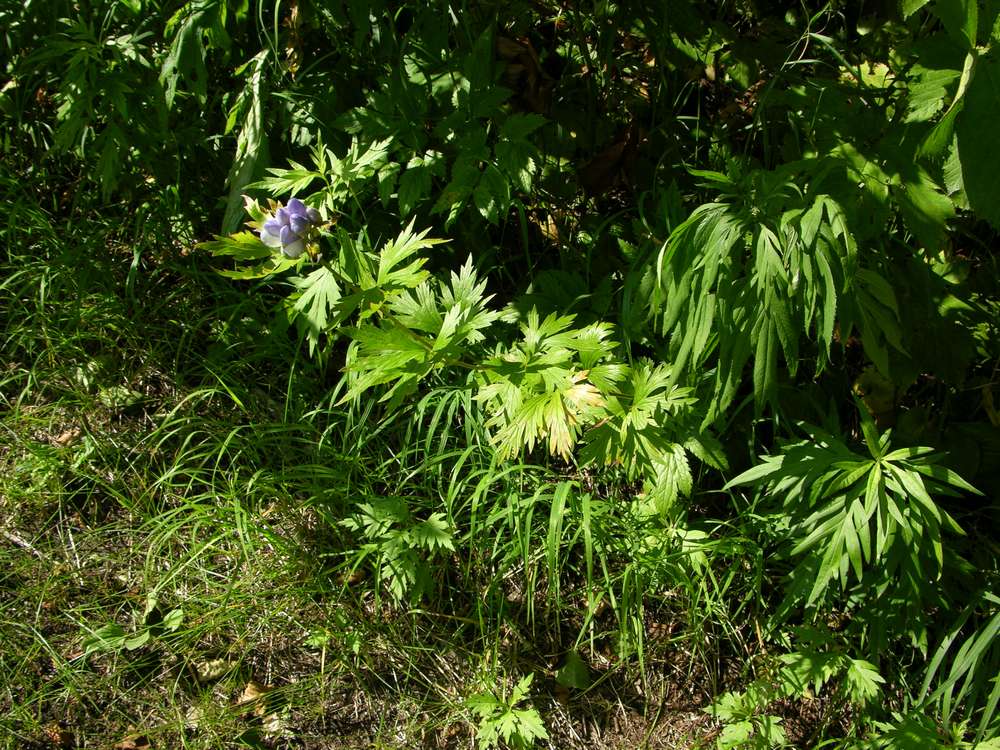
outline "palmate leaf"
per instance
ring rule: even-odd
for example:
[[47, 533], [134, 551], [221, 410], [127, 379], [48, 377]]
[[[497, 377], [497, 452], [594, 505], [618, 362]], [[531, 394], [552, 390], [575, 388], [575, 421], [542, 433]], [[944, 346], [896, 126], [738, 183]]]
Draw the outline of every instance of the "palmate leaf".
[[291, 319], [297, 322], [306, 335], [309, 345], [310, 354], [314, 353], [320, 337], [326, 330], [331, 318], [331, 313], [336, 307], [341, 298], [341, 289], [335, 276], [327, 266], [321, 266], [302, 279], [292, 281], [300, 290], [299, 296], [293, 298]]
[[449, 525], [443, 513], [437, 512], [431, 514], [428, 518], [411, 527], [408, 532], [409, 538], [412, 544], [426, 549], [432, 552], [439, 549], [455, 550], [453, 540]]
[[705, 203], [675, 229], [646, 267], [627, 286], [628, 294], [642, 297], [627, 305], [643, 304], [649, 321], [672, 340], [675, 382], [684, 375], [700, 375], [713, 353], [716, 359], [714, 391], [704, 423], [711, 424], [728, 406], [738, 390], [746, 362], [753, 359], [754, 400], [758, 409], [776, 400], [779, 366], [782, 360], [793, 376], [798, 369], [800, 339], [806, 335], [819, 342], [819, 367], [828, 359], [834, 336], [839, 297], [850, 288], [857, 251], [841, 208], [829, 195], [802, 196], [791, 171], [753, 172], [741, 183], [720, 175], [697, 173], [731, 202]]
[[[531, 451], [538, 441], [546, 441], [550, 453], [568, 460], [584, 423], [595, 421], [597, 417], [596, 412], [604, 403], [600, 392], [591, 384], [585, 381], [586, 372], [566, 373], [562, 378], [561, 388], [527, 397], [511, 414], [496, 435], [499, 453], [505, 457], [512, 457], [524, 450]], [[488, 424], [494, 427], [505, 420], [494, 418]]]
[[387, 323], [384, 327], [368, 325], [340, 330], [355, 343], [349, 351], [346, 369], [349, 375], [349, 389], [339, 403], [345, 403], [357, 398], [377, 386], [394, 382], [394, 386], [380, 398], [381, 402], [391, 399], [394, 406], [430, 368], [430, 350], [428, 344], [407, 329]]
[[413, 221], [394, 239], [380, 249], [376, 282], [376, 285], [386, 290], [398, 288], [414, 288], [424, 281], [430, 274], [421, 268], [426, 262], [426, 258], [418, 258], [401, 267], [401, 264], [410, 259], [419, 251], [447, 241], [440, 239], [428, 238], [429, 228], [417, 233], [413, 232], [414, 223]]
[[293, 195], [305, 193], [315, 180], [323, 180], [323, 173], [310, 169], [292, 160], [288, 160], [293, 168], [289, 169], [270, 167], [266, 171], [271, 175], [244, 186], [248, 189], [263, 189], [276, 196], [281, 195]]
[[238, 260], [257, 260], [269, 257], [273, 254], [273, 250], [262, 243], [257, 235], [251, 232], [246, 231], [226, 236], [215, 236], [215, 240], [202, 242], [196, 246], [211, 252], [213, 256], [230, 256]]
[[943, 566], [942, 532], [964, 533], [951, 517], [932, 499], [931, 492], [944, 494], [949, 486], [971, 487], [948, 473], [937, 472], [942, 481], [929, 483], [922, 478], [937, 470], [929, 449], [913, 448], [889, 451], [888, 433], [879, 437], [870, 418], [864, 413], [862, 422], [871, 457], [859, 456], [823, 431], [810, 427], [811, 439], [785, 446], [780, 457], [764, 457], [764, 462], [730, 481], [727, 487], [742, 484], [763, 484], [782, 504], [784, 513], [793, 520], [790, 535], [795, 542], [791, 554], [807, 556], [800, 569], [814, 571], [812, 584], [806, 599], [806, 607], [821, 601], [830, 584], [837, 579], [847, 589], [851, 571], [859, 582], [868, 569], [882, 560], [908, 557], [923, 580], [934, 580]]
[[885, 680], [879, 673], [876, 667], [869, 662], [862, 660], [848, 659], [848, 665], [844, 675], [844, 681], [847, 692], [853, 703], [860, 705], [865, 705], [879, 697], [882, 691], [880, 685], [884, 684]]

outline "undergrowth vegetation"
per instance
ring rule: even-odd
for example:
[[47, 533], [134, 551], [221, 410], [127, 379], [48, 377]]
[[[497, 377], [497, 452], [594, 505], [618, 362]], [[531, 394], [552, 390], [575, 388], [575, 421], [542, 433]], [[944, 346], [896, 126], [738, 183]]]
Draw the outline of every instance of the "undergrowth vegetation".
[[1000, 3], [971, 0], [853, 2], [388, 2], [384, 0], [0, 0], [2, 147], [0, 445], [0, 740], [9, 748], [671, 747], [1000, 748], [1000, 573], [996, 535], [1000, 489], [1000, 196], [993, 124], [1000, 121]]

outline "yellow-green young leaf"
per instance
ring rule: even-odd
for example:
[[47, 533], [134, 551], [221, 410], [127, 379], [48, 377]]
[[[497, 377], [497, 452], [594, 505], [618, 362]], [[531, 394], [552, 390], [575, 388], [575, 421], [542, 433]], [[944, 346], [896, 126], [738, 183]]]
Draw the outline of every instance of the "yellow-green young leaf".
[[210, 251], [213, 256], [231, 256], [238, 260], [256, 260], [270, 257], [273, 253], [272, 249], [263, 244], [257, 235], [251, 232], [246, 231], [227, 236], [220, 236], [216, 235], [214, 240], [199, 243], [195, 246]]
[[380, 250], [378, 272], [376, 282], [378, 286], [384, 286], [389, 284], [412, 288], [416, 287], [430, 276], [428, 272], [421, 270], [427, 260], [423, 258], [417, 258], [404, 267], [399, 268], [400, 264], [408, 260], [419, 251], [447, 241], [447, 240], [428, 238], [429, 228], [419, 233], [413, 231], [414, 223], [412, 220], [396, 239], [388, 243]]
[[234, 271], [220, 270], [216, 272], [221, 275], [232, 280], [250, 280], [264, 278], [281, 273], [301, 264], [303, 259], [291, 259], [283, 256], [269, 257], [262, 263]]

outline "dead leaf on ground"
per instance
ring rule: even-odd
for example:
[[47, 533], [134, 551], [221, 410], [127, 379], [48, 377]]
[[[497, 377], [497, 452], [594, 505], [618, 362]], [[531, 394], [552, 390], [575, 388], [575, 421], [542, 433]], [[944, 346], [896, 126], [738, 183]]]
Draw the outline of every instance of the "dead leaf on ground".
[[153, 747], [145, 734], [136, 734], [125, 738], [113, 746], [115, 750], [149, 750]]
[[233, 668], [233, 664], [226, 660], [219, 658], [196, 662], [193, 666], [198, 682], [203, 684], [214, 681], [220, 678]]
[[497, 56], [507, 63], [504, 73], [504, 84], [515, 92], [520, 103], [529, 111], [545, 115], [549, 108], [549, 103], [553, 82], [551, 78], [541, 67], [538, 55], [527, 38], [515, 40], [504, 36], [498, 36], [496, 42]]
[[644, 136], [642, 129], [633, 121], [621, 132], [612, 144], [600, 152], [579, 170], [579, 181], [586, 191], [593, 196], [600, 196], [620, 182], [630, 183], [639, 146]]
[[65, 430], [57, 436], [52, 439], [52, 443], [57, 446], [64, 447], [77, 439], [81, 434], [80, 428], [76, 427], [72, 427]]
[[253, 712], [260, 717], [264, 712], [264, 701], [262, 699], [272, 688], [264, 686], [257, 682], [252, 680], [247, 683], [243, 692], [237, 701], [236, 706], [248, 706], [256, 704]]
[[253, 708], [253, 715], [261, 719], [261, 727], [265, 733], [272, 735], [283, 735], [287, 733], [288, 727], [285, 718], [275, 707], [274, 702], [267, 699], [267, 695], [272, 691], [273, 687], [265, 686], [251, 679], [247, 684], [243, 692], [236, 703], [237, 707]]

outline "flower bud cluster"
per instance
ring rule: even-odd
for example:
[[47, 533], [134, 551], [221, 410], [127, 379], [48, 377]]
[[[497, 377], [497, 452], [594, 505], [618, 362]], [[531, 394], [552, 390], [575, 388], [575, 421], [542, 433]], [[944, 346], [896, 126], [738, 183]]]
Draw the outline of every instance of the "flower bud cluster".
[[278, 208], [275, 213], [266, 218], [260, 231], [260, 240], [269, 247], [280, 247], [283, 254], [292, 259], [300, 257], [305, 250], [311, 231], [322, 222], [318, 210], [305, 206], [298, 198], [291, 198], [286, 206]]

